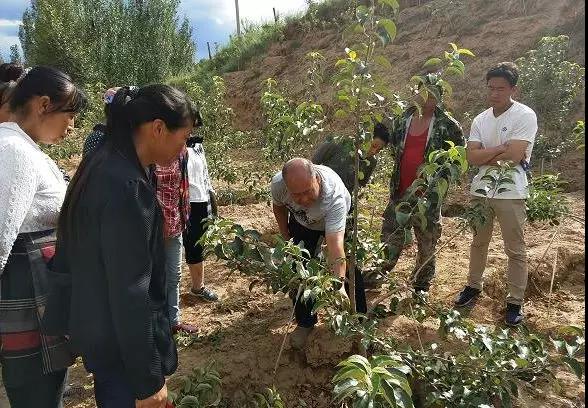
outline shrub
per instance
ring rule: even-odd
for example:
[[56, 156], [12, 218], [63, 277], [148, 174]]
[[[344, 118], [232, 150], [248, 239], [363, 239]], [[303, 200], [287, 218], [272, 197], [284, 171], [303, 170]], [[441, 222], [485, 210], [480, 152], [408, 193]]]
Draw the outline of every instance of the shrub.
[[559, 180], [559, 175], [545, 174], [532, 180], [529, 187], [529, 197], [526, 201], [526, 209], [529, 222], [537, 222], [546, 221], [553, 225], [558, 225], [563, 217], [570, 213], [570, 209], [568, 204], [568, 200], [563, 196], [561, 186], [566, 182]]

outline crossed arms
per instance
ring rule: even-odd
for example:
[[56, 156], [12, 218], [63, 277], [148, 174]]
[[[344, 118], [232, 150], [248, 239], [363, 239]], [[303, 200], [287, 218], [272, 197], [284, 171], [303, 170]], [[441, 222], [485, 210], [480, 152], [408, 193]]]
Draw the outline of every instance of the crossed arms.
[[530, 142], [523, 140], [511, 140], [499, 146], [488, 148], [483, 148], [481, 142], [468, 142], [467, 147], [467, 159], [470, 165], [476, 166], [487, 165], [494, 165], [499, 161], [511, 161], [517, 164], [526, 158], [526, 150]]

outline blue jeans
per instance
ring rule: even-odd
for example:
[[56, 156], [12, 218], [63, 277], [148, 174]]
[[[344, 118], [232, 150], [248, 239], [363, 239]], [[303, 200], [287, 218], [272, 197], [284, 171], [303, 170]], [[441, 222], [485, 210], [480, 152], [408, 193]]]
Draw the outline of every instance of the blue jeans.
[[166, 267], [167, 302], [170, 322], [172, 326], [179, 324], [179, 286], [181, 273], [182, 259], [182, 235], [179, 236], [171, 237], [165, 240]]

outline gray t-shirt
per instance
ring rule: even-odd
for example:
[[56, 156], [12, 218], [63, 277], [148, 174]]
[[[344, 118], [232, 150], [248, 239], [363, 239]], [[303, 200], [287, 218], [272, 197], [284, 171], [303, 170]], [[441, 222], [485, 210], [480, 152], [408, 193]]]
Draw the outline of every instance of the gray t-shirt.
[[351, 206], [351, 198], [349, 193], [340, 177], [331, 169], [322, 165], [313, 165], [319, 177], [321, 185], [320, 195], [315, 203], [309, 208], [302, 207], [295, 203], [288, 192], [286, 185], [282, 177], [281, 171], [274, 176], [271, 183], [271, 192], [273, 200], [277, 205], [286, 206], [290, 212], [300, 224], [312, 230], [323, 231], [327, 234], [344, 231], [346, 226], [346, 218]]

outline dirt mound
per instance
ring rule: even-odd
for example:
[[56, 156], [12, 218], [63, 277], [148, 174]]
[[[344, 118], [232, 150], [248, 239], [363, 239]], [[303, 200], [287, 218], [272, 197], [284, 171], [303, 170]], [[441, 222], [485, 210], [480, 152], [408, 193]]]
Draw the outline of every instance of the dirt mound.
[[[483, 79], [487, 67], [499, 61], [516, 59], [534, 46], [541, 36], [565, 32], [571, 39], [570, 56], [583, 65], [585, 37], [583, 26], [584, 4], [573, 0], [567, 0], [555, 2], [546, 0], [490, 2], [479, 0], [467, 0], [448, 7], [433, 1], [422, 7], [405, 7], [401, 11], [398, 23], [398, 36], [394, 43], [382, 51], [392, 61], [392, 69], [382, 73], [385, 81], [391, 85], [406, 83], [409, 78], [420, 70], [423, 62], [433, 54], [439, 54], [445, 50], [450, 41], [471, 49], [478, 56], [468, 62], [466, 77], [457, 83], [451, 104], [460, 120], [465, 112], [476, 114], [485, 103]], [[329, 112], [333, 110], [332, 86], [328, 80], [334, 71], [334, 62], [341, 56], [346, 45], [337, 30], [321, 30], [309, 32], [298, 30], [287, 30], [285, 40], [271, 45], [266, 54], [255, 59], [242, 71], [226, 74], [229, 104], [236, 111], [236, 127], [243, 130], [259, 129], [262, 125], [259, 101], [263, 81], [270, 77], [278, 79], [279, 83], [288, 89], [288, 95], [296, 99], [303, 94], [307, 66], [303, 62], [308, 52], [318, 50], [325, 56], [328, 64], [320, 100]], [[338, 131], [346, 129], [332, 124]]]

